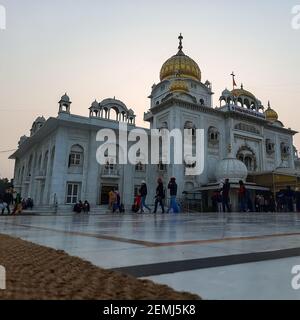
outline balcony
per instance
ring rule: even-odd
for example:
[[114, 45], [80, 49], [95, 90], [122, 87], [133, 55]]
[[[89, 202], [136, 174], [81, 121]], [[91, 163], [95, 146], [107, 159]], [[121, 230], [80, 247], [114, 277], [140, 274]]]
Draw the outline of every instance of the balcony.
[[46, 178], [46, 174], [45, 170], [42, 170], [38, 171], [35, 177], [36, 180], [45, 180]]
[[101, 176], [103, 178], [118, 179], [120, 177], [119, 170], [120, 169], [115, 166], [106, 166], [102, 169]]

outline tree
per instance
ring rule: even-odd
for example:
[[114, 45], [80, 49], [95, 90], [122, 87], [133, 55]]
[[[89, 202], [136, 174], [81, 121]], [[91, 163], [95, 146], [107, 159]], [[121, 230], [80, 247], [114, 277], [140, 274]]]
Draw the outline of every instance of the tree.
[[8, 189], [12, 187], [12, 185], [8, 179], [6, 178], [0, 178], [0, 195], [2, 194]]

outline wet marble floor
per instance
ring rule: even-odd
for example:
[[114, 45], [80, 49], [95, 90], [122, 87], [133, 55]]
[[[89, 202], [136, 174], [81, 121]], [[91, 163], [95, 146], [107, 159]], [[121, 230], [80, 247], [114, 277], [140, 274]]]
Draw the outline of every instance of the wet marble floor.
[[291, 285], [293, 276], [291, 270], [294, 265], [300, 265], [300, 214], [290, 214], [286, 213], [274, 214], [233, 213], [227, 214], [145, 215], [93, 215], [21, 216], [17, 217], [0, 216], [0, 233], [7, 234], [53, 248], [63, 250], [72, 255], [81, 257], [100, 267], [119, 270], [167, 284], [178, 290], [182, 290], [198, 293], [205, 299], [300, 299], [300, 290], [294, 290]]

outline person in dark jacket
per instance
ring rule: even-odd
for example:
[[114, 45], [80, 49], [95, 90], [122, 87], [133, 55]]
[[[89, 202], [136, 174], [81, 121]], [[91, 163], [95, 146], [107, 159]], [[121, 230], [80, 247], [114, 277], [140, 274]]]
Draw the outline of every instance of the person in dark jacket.
[[86, 199], [83, 205], [83, 212], [85, 213], [89, 213], [90, 211], [90, 205], [88, 201]]
[[176, 200], [177, 193], [177, 189], [176, 178], [174, 177], [172, 177], [168, 185], [168, 189], [170, 190], [170, 198], [171, 196], [170, 205], [168, 210], [168, 214], [172, 208], [174, 214], [179, 212], [179, 209]]
[[[6, 191], [3, 196], [3, 202], [7, 204], [6, 208], [9, 215], [11, 213], [10, 208], [10, 206], [13, 202], [13, 196], [10, 192]], [[5, 208], [2, 209], [2, 214], [4, 214]]]
[[222, 200], [223, 212], [226, 212], [226, 208], [228, 213], [229, 212], [231, 212], [230, 203], [229, 192], [230, 194], [230, 186], [229, 179], [226, 179], [224, 185], [223, 183], [222, 192]]
[[285, 196], [287, 207], [288, 212], [293, 212], [294, 210], [294, 202], [295, 194], [293, 190], [292, 190], [290, 186], [287, 186], [287, 189], [285, 191]]
[[158, 212], [157, 211], [158, 204], [160, 204], [162, 211], [163, 215], [165, 212], [164, 207], [164, 203], [163, 203], [165, 196], [164, 188], [162, 179], [160, 177], [157, 182], [158, 182], [158, 185], [156, 189], [155, 206], [154, 213]]
[[241, 179], [239, 182], [239, 187], [240, 185], [238, 192], [239, 206], [240, 212], [246, 212], [247, 208], [246, 209], [247, 203], [247, 191], [243, 181]]
[[144, 208], [146, 208], [149, 212], [150, 213], [151, 213], [151, 209], [146, 205], [147, 189], [147, 186], [145, 181], [142, 181], [141, 186], [139, 191], [141, 196], [141, 212], [139, 213], [144, 213]]

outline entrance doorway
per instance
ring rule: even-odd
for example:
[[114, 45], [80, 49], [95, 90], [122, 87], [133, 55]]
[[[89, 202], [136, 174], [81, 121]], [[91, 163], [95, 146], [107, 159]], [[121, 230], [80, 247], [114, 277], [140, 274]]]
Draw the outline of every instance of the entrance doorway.
[[114, 188], [116, 190], [118, 190], [118, 185], [113, 185], [114, 184], [110, 185], [102, 185], [101, 189], [100, 200], [100, 204], [103, 205], [108, 205], [109, 203], [109, 192]]

